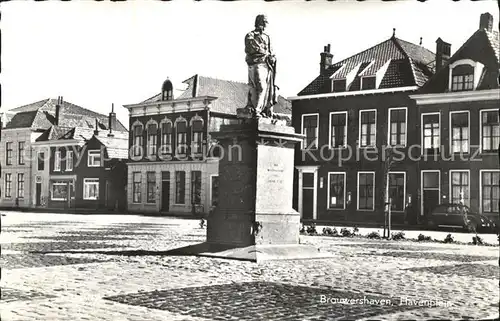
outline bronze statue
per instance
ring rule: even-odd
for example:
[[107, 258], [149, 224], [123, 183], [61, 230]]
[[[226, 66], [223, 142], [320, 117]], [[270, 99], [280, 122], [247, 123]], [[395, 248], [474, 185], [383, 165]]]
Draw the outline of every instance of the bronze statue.
[[270, 38], [264, 31], [268, 23], [267, 19], [265, 15], [258, 15], [255, 20], [255, 30], [248, 33], [245, 37], [245, 45], [246, 61], [248, 65], [248, 83], [250, 87], [248, 95], [248, 100], [246, 108], [247, 112], [251, 114], [255, 119], [260, 117], [269, 118], [273, 118], [273, 107], [277, 102], [277, 98], [276, 91], [277, 87], [274, 82], [276, 74], [276, 59], [271, 50]]

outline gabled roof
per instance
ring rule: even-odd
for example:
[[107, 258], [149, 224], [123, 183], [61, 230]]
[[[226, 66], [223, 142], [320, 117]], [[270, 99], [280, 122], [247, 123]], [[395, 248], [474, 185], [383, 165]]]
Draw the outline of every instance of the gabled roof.
[[[10, 121], [6, 126], [7, 129], [12, 128], [29, 128], [33, 130], [46, 130], [55, 124], [55, 114], [57, 99], [49, 98], [6, 111], [13, 115]], [[58, 125], [64, 127], [87, 126], [88, 121], [95, 122], [95, 119], [98, 119], [99, 123], [106, 128], [108, 123], [108, 116], [87, 109], [63, 100], [60, 111]], [[117, 130], [123, 131], [127, 128], [117, 120]]]
[[98, 135], [93, 137], [96, 139], [104, 146], [109, 158], [124, 159], [128, 159], [129, 155], [128, 144], [128, 135], [125, 137], [121, 135], [113, 136], [115, 137], [110, 137]]
[[385, 64], [389, 62], [387, 69], [383, 75], [379, 88], [387, 88], [413, 86], [421, 86], [432, 74], [432, 69], [428, 66], [435, 58], [435, 54], [423, 47], [400, 39], [393, 36], [387, 40], [334, 64], [327, 69], [324, 75], [320, 75], [302, 90], [298, 95], [310, 95], [331, 92], [331, 83], [332, 79], [343, 79], [354, 71], [355, 76], [352, 83], [348, 84], [347, 91], [356, 91], [360, 89], [360, 76], [374, 76]]
[[479, 61], [485, 66], [479, 78], [479, 82], [476, 90], [490, 89], [499, 88], [498, 83], [500, 60], [499, 35], [498, 31], [489, 31], [485, 29], [479, 29], [472, 34], [448, 60], [446, 64], [433, 76], [427, 82], [419, 91], [421, 93], [440, 93], [448, 91], [449, 73], [450, 64], [461, 59], [470, 59], [474, 61]]
[[[244, 83], [207, 77], [196, 74], [182, 82], [188, 85], [181, 95], [175, 97], [173, 101], [207, 96], [212, 97], [217, 97], [211, 103], [211, 111], [226, 114], [236, 114], [236, 109], [245, 107], [247, 103], [249, 85]], [[274, 108], [275, 113], [291, 114], [291, 109], [287, 107], [288, 100], [281, 96], [278, 96], [278, 104]], [[162, 95], [160, 93], [140, 103], [149, 103], [161, 101]]]

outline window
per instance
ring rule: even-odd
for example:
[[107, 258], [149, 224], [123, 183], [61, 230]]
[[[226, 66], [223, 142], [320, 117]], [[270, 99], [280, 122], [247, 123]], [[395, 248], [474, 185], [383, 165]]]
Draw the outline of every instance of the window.
[[12, 174], [10, 173], [6, 173], [5, 176], [5, 196], [6, 198], [10, 198], [11, 197], [12, 189]]
[[55, 151], [54, 164], [54, 171], [61, 171], [61, 152], [59, 151]]
[[360, 147], [376, 146], [376, 110], [360, 110]]
[[461, 204], [463, 199], [463, 204], [469, 206], [469, 172], [465, 171], [450, 171], [451, 187], [451, 202], [455, 204]]
[[201, 171], [192, 171], [191, 174], [191, 178], [192, 182], [191, 186], [191, 202], [196, 205], [197, 205], [201, 204], [201, 188], [202, 184]]
[[147, 203], [155, 203], [156, 201], [156, 173], [154, 172], [147, 172]]
[[480, 110], [481, 118], [481, 131], [482, 143], [481, 147], [483, 152], [498, 152], [498, 148], [500, 141], [500, 128], [498, 110]]
[[203, 121], [199, 120], [196, 120], [192, 122], [192, 136], [193, 134], [192, 143], [192, 148], [193, 148], [192, 152], [195, 154], [201, 154], [202, 152], [203, 132]]
[[141, 125], [135, 125], [133, 128], [133, 140], [134, 144], [133, 148], [134, 150], [133, 155], [136, 156], [140, 156], [142, 155], [143, 141], [143, 136], [142, 132], [143, 130], [143, 126]]
[[424, 152], [428, 154], [439, 153], [440, 147], [440, 118], [439, 114], [422, 114], [423, 130], [423, 148]]
[[24, 173], [18, 173], [17, 178], [17, 197], [20, 198], [24, 198], [24, 183], [25, 179], [24, 177]]
[[68, 190], [68, 183], [64, 181], [56, 181], [52, 182], [52, 191], [51, 200], [60, 201], [62, 201], [67, 200]]
[[346, 182], [345, 178], [346, 174], [344, 173], [328, 173], [328, 209], [345, 209], [345, 192]]
[[133, 172], [133, 203], [141, 203], [141, 173], [139, 172]]
[[73, 169], [73, 151], [67, 151], [66, 158], [66, 170], [68, 171], [72, 171]]
[[6, 165], [12, 165], [12, 156], [13, 152], [12, 147], [12, 142], [6, 142]]
[[97, 200], [99, 197], [99, 179], [97, 178], [85, 178], [84, 181], [83, 186], [83, 196], [84, 200]]
[[390, 146], [406, 146], [407, 119], [407, 112], [406, 108], [397, 108], [389, 109], [389, 142]]
[[24, 165], [25, 163], [25, 142], [18, 142], [18, 164], [20, 165]]
[[101, 151], [99, 150], [89, 150], [88, 153], [88, 167], [100, 167], [101, 165]]
[[175, 199], [175, 203], [178, 204], [185, 204], [185, 172], [183, 171], [176, 171], [175, 174], [175, 194], [176, 192]]
[[151, 156], [156, 156], [157, 142], [157, 125], [155, 124], [149, 124], [147, 128], [147, 143], [148, 147], [147, 152], [148, 156], [153, 157]]
[[333, 80], [332, 87], [333, 85], [333, 92], [345, 92], [346, 90], [346, 79], [341, 79], [343, 80]]
[[303, 143], [303, 149], [318, 149], [318, 127], [319, 115], [317, 114], [311, 115], [303, 114], [302, 117], [302, 132], [305, 136]]
[[347, 147], [347, 112], [331, 112], [330, 115], [330, 147], [334, 148]]
[[375, 172], [358, 172], [358, 210], [374, 210], [374, 198], [375, 176]]
[[362, 85], [361, 89], [364, 90], [371, 89], [375, 89], [376, 87], [376, 81], [375, 76], [370, 76], [368, 77], [362, 77], [361, 79]]
[[186, 154], [187, 136], [187, 122], [185, 121], [181, 121], [176, 124], [177, 140], [177, 148], [176, 150], [177, 154], [181, 155], [185, 155]]
[[389, 173], [388, 177], [389, 189], [389, 196], [391, 200], [391, 209], [395, 211], [403, 211], [405, 208], [405, 196], [406, 198], [405, 191], [405, 173]]
[[474, 67], [467, 64], [462, 64], [464, 65], [459, 65], [453, 68], [452, 73], [452, 85], [451, 87], [452, 91], [466, 91], [474, 89]]
[[211, 175], [211, 205], [213, 206], [217, 206], [218, 204], [218, 194], [219, 178], [217, 175], [213, 175], [212, 177]]
[[500, 188], [499, 184], [500, 178], [500, 171], [481, 171], [481, 208], [483, 213], [497, 213], [497, 215], [499, 211], [500, 193]]
[[468, 112], [450, 112], [451, 124], [451, 153], [469, 153], [469, 116]]
[[172, 152], [172, 125], [170, 122], [166, 122], [161, 124], [161, 136], [162, 154], [171, 154]]
[[38, 152], [37, 167], [39, 171], [43, 171], [44, 170], [45, 160], [45, 156], [44, 152]]

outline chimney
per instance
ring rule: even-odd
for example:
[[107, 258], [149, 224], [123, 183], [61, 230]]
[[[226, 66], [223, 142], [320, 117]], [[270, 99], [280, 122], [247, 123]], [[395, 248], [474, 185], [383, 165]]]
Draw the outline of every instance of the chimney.
[[57, 105], [56, 103], [55, 118], [55, 125], [59, 125], [60, 115], [60, 111], [61, 107], [63, 104], [63, 98], [62, 96], [58, 96]]
[[116, 118], [116, 114], [114, 111], [114, 103], [112, 103], [112, 109], [110, 113], [109, 114], [109, 122], [108, 126], [109, 130], [108, 137], [114, 137], [113, 130], [116, 130], [117, 119]]
[[493, 16], [489, 13], [482, 13], [480, 17], [480, 22], [479, 29], [484, 29], [487, 31], [492, 32], [493, 28]]
[[436, 60], [435, 58], [436, 66], [436, 72], [437, 72], [442, 69], [442, 67], [446, 64], [449, 59], [451, 55], [451, 46], [450, 44], [445, 42], [440, 38], [439, 37], [436, 41]]
[[327, 69], [332, 65], [333, 56], [330, 52], [330, 44], [326, 45], [328, 46], [324, 46], [324, 51], [320, 54], [321, 58], [320, 63], [320, 75], [322, 75], [326, 74]]
[[421, 36], [420, 39], [419, 45], [422, 46], [423, 40], [423, 39]]
[[95, 122], [95, 126], [94, 135], [96, 135], [96, 137], [99, 133], [99, 127], [98, 120], [96, 117]]

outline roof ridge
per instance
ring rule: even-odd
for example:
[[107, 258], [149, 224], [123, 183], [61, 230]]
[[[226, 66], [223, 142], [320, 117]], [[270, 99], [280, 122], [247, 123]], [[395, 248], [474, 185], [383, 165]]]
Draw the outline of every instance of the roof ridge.
[[[421, 45], [418, 45], [414, 43], [408, 41], [397, 37], [393, 37], [398, 41], [400, 41], [411, 45], [416, 47], [421, 48], [425, 50], [429, 53], [433, 55], [435, 55], [435, 53], [425, 47]], [[403, 50], [404, 52], [404, 49]], [[406, 51], [405, 52], [406, 54]]]
[[334, 66], [335, 66], [344, 62], [356, 56], [360, 55], [365, 52], [370, 50], [386, 42], [390, 41], [392, 37], [388, 39], [378, 43], [364, 50], [354, 54], [333, 64], [331, 65]]

